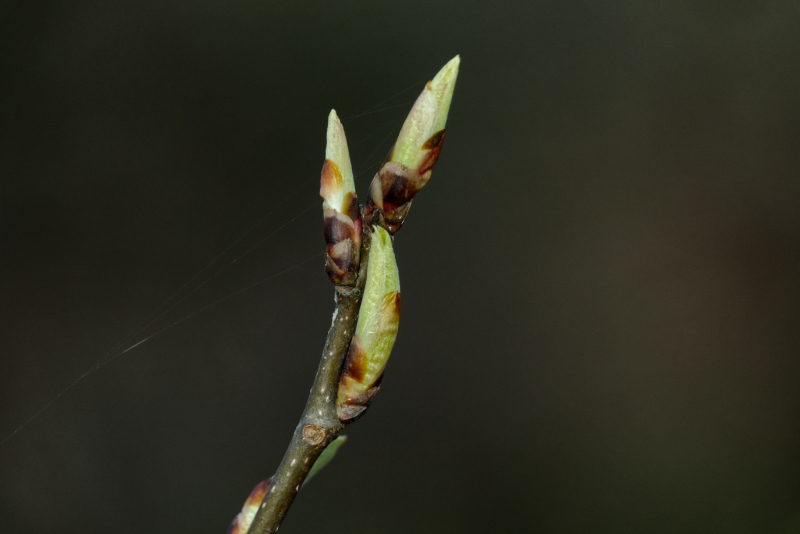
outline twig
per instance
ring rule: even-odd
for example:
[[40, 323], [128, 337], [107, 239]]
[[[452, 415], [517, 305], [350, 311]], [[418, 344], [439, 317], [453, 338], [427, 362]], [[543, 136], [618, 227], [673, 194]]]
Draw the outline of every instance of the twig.
[[365, 224], [362, 231], [361, 250], [361, 263], [354, 287], [337, 286], [335, 296], [336, 306], [319, 367], [302, 416], [282, 461], [250, 527], [248, 534], [271, 534], [277, 532], [283, 519], [315, 461], [326, 447], [335, 439], [345, 426], [338, 418], [336, 406], [336, 395], [343, 362], [354, 334], [366, 278], [371, 240], [371, 232]]
[[[329, 114], [325, 163], [322, 170], [320, 192], [323, 202], [326, 248], [326, 273], [336, 286], [334, 315], [320, 363], [305, 409], [277, 472], [255, 488], [229, 529], [228, 534], [273, 534], [277, 532], [291, 504], [321, 453], [334, 441], [345, 426], [363, 415], [380, 387], [384, 369], [397, 335], [401, 302], [399, 275], [390, 237], [401, 228], [415, 196], [427, 183], [440, 153], [445, 135], [445, 125], [460, 61], [457, 55], [425, 87], [412, 108], [389, 155], [373, 180], [363, 209], [359, 207], [345, 134], [335, 111]], [[373, 266], [367, 278], [371, 251]]]

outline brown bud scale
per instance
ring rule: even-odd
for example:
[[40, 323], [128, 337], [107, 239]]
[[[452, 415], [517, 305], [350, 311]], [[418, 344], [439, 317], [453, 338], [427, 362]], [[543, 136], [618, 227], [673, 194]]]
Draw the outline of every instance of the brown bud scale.
[[344, 212], [340, 212], [334, 209], [324, 209], [324, 233], [326, 244], [326, 260], [325, 265], [326, 271], [331, 281], [338, 285], [353, 285], [358, 268], [360, 257], [361, 230], [362, 226], [357, 199], [355, 193], [348, 193], [343, 203]]
[[351, 422], [361, 415], [367, 409], [378, 390], [382, 376], [382, 372], [375, 378], [371, 384], [364, 384], [368, 369], [368, 356], [358, 335], [354, 335], [344, 364], [344, 368], [340, 378], [340, 383], [338, 393], [337, 409], [339, 418], [342, 422]]
[[246, 534], [255, 515], [263, 499], [267, 492], [272, 481], [272, 476], [257, 484], [248, 497], [243, 506], [241, 511], [234, 519], [225, 534]]
[[372, 402], [380, 387], [388, 357], [396, 335], [401, 305], [401, 294], [397, 292], [390, 292], [383, 297], [380, 309], [382, 318], [379, 328], [383, 340], [372, 343], [373, 354], [369, 355], [363, 344], [361, 337], [357, 334], [353, 336], [340, 379], [337, 397], [337, 411], [340, 421], [348, 424], [363, 415]]
[[[430, 151], [418, 168], [417, 171], [420, 175], [424, 175], [430, 171], [438, 160], [443, 145], [446, 129], [442, 129], [429, 138], [423, 145], [422, 149]], [[426, 178], [426, 181], [429, 177], [429, 174]]]
[[363, 392], [352, 396], [348, 396], [344, 402], [337, 407], [337, 414], [341, 422], [346, 423], [353, 422], [364, 414], [381, 387], [377, 386]]
[[370, 186], [370, 193], [364, 209], [365, 222], [369, 225], [379, 225], [386, 229], [390, 234], [396, 233], [402, 225], [410, 209], [413, 198], [424, 187], [431, 175], [432, 168], [437, 161], [442, 148], [445, 132], [445, 128], [436, 133], [423, 144], [422, 149], [428, 151], [418, 169], [411, 169], [397, 162], [387, 161], [376, 174]]
[[[335, 162], [325, 158], [321, 174], [320, 189], [320, 195], [325, 199], [333, 198], [337, 192], [343, 187], [343, 178], [339, 169]], [[339, 209], [338, 205], [333, 207]]]

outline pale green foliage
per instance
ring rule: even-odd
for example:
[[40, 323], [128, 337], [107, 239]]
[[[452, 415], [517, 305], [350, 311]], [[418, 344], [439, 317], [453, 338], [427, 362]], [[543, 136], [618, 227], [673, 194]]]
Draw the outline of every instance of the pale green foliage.
[[303, 485], [305, 485], [311, 478], [328, 464], [334, 458], [338, 451], [345, 443], [347, 439], [347, 436], [339, 436], [333, 442], [332, 441], [320, 455], [310, 470]]

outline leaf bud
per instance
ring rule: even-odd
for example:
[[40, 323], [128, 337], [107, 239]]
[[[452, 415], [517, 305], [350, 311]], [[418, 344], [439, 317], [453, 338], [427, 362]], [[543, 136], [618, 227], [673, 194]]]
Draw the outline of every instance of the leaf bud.
[[359, 262], [361, 235], [361, 220], [347, 143], [343, 127], [334, 109], [328, 117], [326, 157], [321, 173], [320, 194], [323, 199], [324, 231], [326, 246], [326, 271], [333, 284], [349, 286], [354, 284]]
[[341, 422], [350, 422], [361, 416], [368, 407], [379, 388], [381, 379], [397, 335], [401, 302], [399, 274], [392, 245], [392, 238], [385, 229], [375, 226], [372, 238], [367, 274], [367, 278], [356, 328], [344, 365], [337, 396], [337, 411]]
[[364, 216], [367, 224], [378, 224], [394, 234], [402, 225], [415, 195], [429, 180], [442, 148], [445, 135], [445, 126], [461, 59], [457, 55], [446, 64], [432, 80], [428, 82], [413, 106], [387, 159], [372, 181], [367, 202], [364, 208]]

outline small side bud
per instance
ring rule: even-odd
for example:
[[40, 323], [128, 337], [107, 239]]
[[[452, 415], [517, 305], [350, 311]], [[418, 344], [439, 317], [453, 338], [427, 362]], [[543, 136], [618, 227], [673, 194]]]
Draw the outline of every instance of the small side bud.
[[361, 416], [371, 403], [379, 388], [381, 379], [395, 341], [399, 325], [400, 305], [401, 304], [399, 274], [392, 246], [392, 239], [387, 231], [379, 227], [374, 227], [365, 288], [356, 328], [356, 333], [353, 337], [341, 377], [337, 397], [337, 411], [341, 422], [350, 422]]
[[271, 483], [272, 476], [256, 485], [245, 502], [242, 510], [234, 519], [225, 534], [246, 534]]
[[366, 224], [378, 224], [393, 234], [400, 228], [409, 210], [414, 197], [430, 178], [432, 171], [441, 151], [445, 134], [445, 126], [461, 59], [457, 55], [442, 68], [432, 81], [428, 82], [412, 108], [402, 128], [398, 138], [387, 160], [372, 181], [369, 198], [364, 208]]
[[350, 286], [354, 284], [359, 262], [361, 235], [361, 220], [355, 191], [353, 174], [344, 130], [334, 110], [332, 110], [328, 119], [326, 157], [321, 173], [320, 194], [323, 199], [324, 229], [326, 244], [326, 271], [332, 282], [338, 285]]

